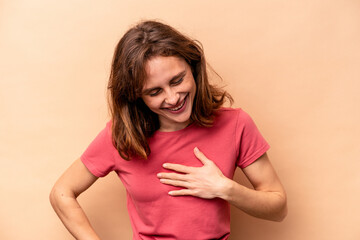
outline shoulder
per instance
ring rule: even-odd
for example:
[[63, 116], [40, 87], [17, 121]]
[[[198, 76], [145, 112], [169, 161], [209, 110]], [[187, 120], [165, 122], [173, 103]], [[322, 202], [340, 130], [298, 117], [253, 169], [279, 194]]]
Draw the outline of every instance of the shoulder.
[[223, 107], [217, 110], [216, 109], [215, 115], [214, 113], [216, 119], [240, 119], [245, 120], [250, 117], [243, 109], [239, 108], [238, 108]]
[[112, 122], [110, 121], [108, 121], [105, 126], [98, 134], [97, 138], [101, 138], [103, 140], [101, 141], [104, 145], [105, 143], [107, 144], [112, 142]]
[[253, 120], [247, 112], [246, 112], [241, 108], [231, 108], [227, 107], [227, 108], [224, 107], [217, 110], [216, 111], [214, 115], [215, 116], [214, 120], [214, 124], [219, 124], [221, 125], [228, 124], [242, 128], [248, 125], [254, 125]]
[[239, 114], [242, 110], [239, 108], [227, 108], [223, 107], [219, 109], [217, 109], [214, 113], [214, 120], [213, 125], [221, 127], [228, 126], [234, 127], [237, 123], [239, 116]]

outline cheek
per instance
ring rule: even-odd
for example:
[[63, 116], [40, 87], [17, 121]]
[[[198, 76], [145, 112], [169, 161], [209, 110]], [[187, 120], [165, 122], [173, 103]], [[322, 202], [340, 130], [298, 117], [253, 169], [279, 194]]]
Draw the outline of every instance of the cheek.
[[149, 108], [151, 109], [158, 108], [160, 107], [161, 103], [156, 97], [144, 97], [143, 100], [144, 102], [148, 107]]
[[191, 91], [192, 93], [196, 93], [196, 89], [197, 87], [195, 82], [193, 79], [191, 87]]
[[188, 92], [192, 93], [196, 91], [196, 85], [194, 81], [195, 80], [188, 80], [184, 86], [183, 90], [187, 92]]

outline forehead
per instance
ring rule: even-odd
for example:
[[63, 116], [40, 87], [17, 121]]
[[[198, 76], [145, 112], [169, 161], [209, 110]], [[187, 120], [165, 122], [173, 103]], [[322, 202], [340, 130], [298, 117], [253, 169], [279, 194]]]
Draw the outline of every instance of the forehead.
[[173, 56], [166, 57], [162, 56], [157, 56], [152, 58], [147, 61], [145, 66], [146, 76], [145, 80], [144, 85], [151, 85], [160, 82], [168, 80], [180, 72], [181, 72], [188, 69], [189, 67], [185, 60], [179, 57]]

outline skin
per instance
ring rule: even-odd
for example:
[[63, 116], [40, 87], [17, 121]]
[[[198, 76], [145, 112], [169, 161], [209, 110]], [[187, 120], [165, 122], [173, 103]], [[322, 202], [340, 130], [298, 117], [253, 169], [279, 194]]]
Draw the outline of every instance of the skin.
[[[158, 114], [160, 123], [160, 131], [174, 131], [182, 129], [190, 123], [190, 117], [192, 110], [192, 106], [196, 91], [196, 84], [190, 67], [183, 59], [176, 57], [166, 57], [158, 56], [150, 59], [146, 65], [147, 78], [144, 84], [142, 98], [144, 102], [154, 113]], [[184, 107], [180, 109], [180, 112], [171, 110], [181, 107], [185, 100]]]
[[[286, 198], [286, 194], [268, 158], [267, 154], [265, 154], [252, 164], [243, 170], [245, 174], [255, 189], [247, 188], [224, 176], [217, 166], [201, 152], [195, 147], [194, 152], [195, 156], [203, 163], [202, 167], [198, 168], [169, 163], [164, 164], [164, 168], [175, 171], [171, 173], [162, 172], [158, 174], [161, 183], [184, 188], [182, 190], [172, 191], [168, 193], [173, 196], [189, 195], [202, 198], [210, 199], [218, 197], [227, 201], [250, 215], [269, 220], [280, 221], [287, 215]], [[147, 76], [142, 98], [146, 105], [154, 112], [158, 114], [159, 118], [161, 131], [174, 131], [185, 128], [190, 122], [191, 109], [195, 94], [196, 88], [194, 79], [190, 67], [183, 59], [176, 57], [166, 57], [158, 56], [149, 60], [146, 66]], [[173, 113], [168, 109], [173, 109], [180, 105], [187, 95], [189, 100], [186, 105], [186, 109], [180, 113]], [[180, 74], [185, 71], [187, 74]]]
[[255, 189], [248, 188], [224, 176], [221, 171], [214, 162], [207, 158], [199, 149], [195, 148], [194, 151], [195, 156], [202, 162], [203, 167], [191, 167], [178, 164], [166, 163], [162, 167], [174, 171], [170, 173], [161, 172], [157, 174], [161, 183], [184, 188], [180, 190], [170, 191], [168, 195], [175, 196], [181, 196], [188, 195], [208, 199], [212, 199], [217, 197], [223, 199], [252, 216], [268, 220], [277, 221], [282, 221], [287, 214], [286, 195], [283, 187], [279, 179], [272, 166], [266, 153], [249, 166], [243, 169], [243, 171]]
[[[266, 154], [262, 156], [249, 166], [243, 169], [243, 171], [253, 186], [252, 190], [224, 176], [221, 171], [212, 160], [208, 159], [199, 149], [194, 148], [194, 154], [204, 166], [198, 167], [193, 167], [170, 163], [165, 163], [163, 167], [173, 172], [158, 172], [159, 181], [164, 184], [181, 187], [184, 189], [168, 192], [173, 197], [185, 195], [208, 199], [219, 198], [226, 200], [231, 204], [251, 215], [259, 218], [277, 221], [283, 220], [287, 213], [286, 200], [286, 194]], [[175, 57], [156, 57], [149, 60], [146, 66], [148, 76], [143, 91], [143, 99], [150, 109], [159, 115], [160, 125], [160, 131], [174, 131], [185, 128], [190, 122], [191, 111], [196, 89], [195, 82], [189, 65], [182, 59]], [[63, 175], [56, 182], [50, 194], [50, 201], [55, 211], [65, 226], [76, 239], [99, 240], [100, 238], [95, 232], [83, 210], [77, 201], [77, 197], [94, 183], [98, 178], [89, 171], [79, 158], [63, 173]], [[186, 101], [183, 108], [180, 107]]]
[[50, 201], [53, 208], [65, 226], [75, 239], [83, 240], [100, 240], [100, 237], [96, 234], [83, 210], [79, 204], [76, 198], [93, 184], [98, 178], [91, 173], [81, 161], [80, 159], [77, 159], [63, 174], [56, 182], [50, 194]]

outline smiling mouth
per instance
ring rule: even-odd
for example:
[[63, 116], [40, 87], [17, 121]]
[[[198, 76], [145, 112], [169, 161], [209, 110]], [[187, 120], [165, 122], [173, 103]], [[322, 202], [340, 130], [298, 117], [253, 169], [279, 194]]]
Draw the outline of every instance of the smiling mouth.
[[187, 97], [189, 96], [187, 95], [179, 106], [175, 108], [167, 108], [168, 110], [173, 111], [177, 111], [181, 109], [182, 109], [186, 102]]

